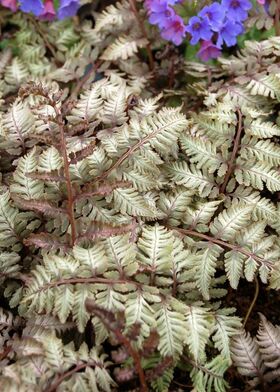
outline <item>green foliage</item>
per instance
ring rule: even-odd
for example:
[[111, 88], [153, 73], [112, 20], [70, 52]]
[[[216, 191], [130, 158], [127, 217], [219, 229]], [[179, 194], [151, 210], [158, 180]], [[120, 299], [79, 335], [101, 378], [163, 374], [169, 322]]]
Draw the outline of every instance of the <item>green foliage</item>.
[[[162, 392], [174, 387], [173, 378], [177, 371], [184, 372], [197, 392], [224, 391], [230, 388], [226, 372], [233, 362], [257, 386], [262, 374], [268, 382], [279, 379], [279, 331], [262, 316], [257, 341], [242, 331], [237, 309], [228, 306], [225, 296], [228, 289], [237, 290], [241, 282], [257, 280], [273, 289], [280, 289], [279, 244], [279, 207], [276, 196], [280, 189], [279, 162], [279, 110], [280, 83], [275, 59], [279, 56], [280, 42], [277, 37], [261, 42], [247, 42], [239, 55], [223, 59], [214, 67], [187, 62], [182, 74], [184, 90], [157, 94], [157, 68], [151, 74], [144, 59], [147, 40], [128, 1], [108, 6], [96, 19], [95, 26], [90, 20], [80, 21], [79, 30], [72, 21], [55, 22], [48, 27], [27, 17], [12, 16], [10, 24], [16, 27], [12, 41], [19, 51], [3, 50], [0, 61], [2, 99], [0, 110], [1, 189], [0, 198], [0, 271], [3, 305], [0, 311], [1, 361], [0, 384], [3, 391], [90, 391], [133, 390], [134, 386]], [[183, 106], [170, 108], [166, 103], [169, 94], [183, 95]]]

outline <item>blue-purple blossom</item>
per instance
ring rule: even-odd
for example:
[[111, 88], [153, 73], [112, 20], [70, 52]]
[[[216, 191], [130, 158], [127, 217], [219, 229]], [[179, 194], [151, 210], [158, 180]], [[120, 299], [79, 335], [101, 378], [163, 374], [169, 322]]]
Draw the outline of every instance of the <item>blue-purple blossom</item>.
[[15, 0], [0, 0], [0, 4], [7, 8], [11, 9], [14, 13], [17, 9], [17, 1]]
[[79, 7], [79, 0], [61, 0], [60, 3], [60, 5], [57, 14], [58, 19], [62, 19], [73, 16], [75, 15]]
[[168, 21], [168, 19], [172, 18], [175, 14], [174, 10], [171, 8], [169, 7], [161, 13], [152, 13], [149, 18], [149, 22], [152, 24], [157, 24], [160, 29], [165, 28], [166, 25]]
[[54, 0], [45, 0], [44, 7], [44, 9], [42, 13], [39, 17], [39, 19], [49, 21], [55, 20], [54, 19], [56, 15], [54, 6], [53, 1]]
[[38, 16], [43, 12], [44, 8], [43, 4], [41, 0], [21, 0], [20, 5], [20, 9], [24, 12], [28, 13], [32, 13], [37, 16]]
[[152, 2], [150, 2], [149, 11], [149, 22], [152, 24], [157, 24], [160, 29], [165, 27], [166, 22], [167, 20], [175, 15], [175, 11], [167, 4], [167, 1], [161, 0], [155, 0]]
[[165, 39], [172, 42], [176, 45], [180, 45], [182, 42], [185, 35], [186, 29], [183, 19], [179, 16], [175, 14], [172, 18], [170, 18], [166, 21], [164, 29], [161, 32], [161, 37]]
[[225, 8], [220, 5], [222, 4], [215, 2], [209, 6], [205, 6], [200, 12], [198, 15], [199, 17], [207, 19], [212, 30], [215, 31], [219, 31], [220, 27], [222, 26], [225, 15]]
[[204, 61], [208, 61], [209, 59], [213, 59], [219, 57], [221, 54], [221, 50], [215, 45], [214, 45], [212, 41], [203, 41], [201, 44], [201, 46], [197, 54], [197, 55], [200, 59]]
[[237, 43], [237, 36], [243, 32], [243, 27], [241, 24], [231, 20], [227, 20], [222, 27], [218, 33], [217, 46], [219, 47], [223, 46], [222, 45], [224, 41], [225, 43], [228, 47], [233, 46]]
[[191, 18], [190, 18], [188, 26], [186, 27], [186, 31], [190, 33], [192, 36], [192, 38], [190, 42], [193, 46], [194, 45], [199, 42], [200, 39], [208, 41], [211, 40], [213, 33], [211, 30], [210, 25], [207, 19], [200, 19], [199, 17], [195, 16]]
[[222, 0], [222, 5], [225, 9], [227, 13], [227, 17], [230, 19], [240, 22], [245, 20], [248, 16], [248, 11], [251, 9], [252, 5], [250, 1], [248, 0]]

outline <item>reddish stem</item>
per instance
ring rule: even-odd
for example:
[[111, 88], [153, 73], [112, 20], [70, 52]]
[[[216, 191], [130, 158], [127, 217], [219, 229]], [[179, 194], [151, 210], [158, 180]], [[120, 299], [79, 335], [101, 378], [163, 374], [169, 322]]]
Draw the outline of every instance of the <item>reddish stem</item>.
[[71, 228], [71, 246], [73, 246], [76, 240], [77, 233], [76, 229], [76, 225], [74, 213], [74, 197], [71, 180], [70, 173], [68, 156], [67, 152], [66, 141], [64, 131], [65, 128], [63, 119], [60, 111], [55, 104], [53, 106], [56, 113], [57, 119], [58, 124], [60, 132], [61, 148], [63, 157], [64, 165], [64, 173], [66, 181], [67, 194], [68, 200], [67, 207], [67, 211]]
[[177, 227], [166, 226], [167, 228], [178, 232], [184, 235], [194, 236], [195, 237], [200, 238], [209, 242], [214, 243], [221, 246], [222, 247], [237, 251], [247, 256], [252, 258], [259, 264], [264, 264], [271, 268], [273, 267], [273, 264], [267, 260], [255, 255], [255, 254], [250, 252], [236, 244], [231, 244], [219, 239], [217, 239], [208, 235], [204, 234], [191, 230], [186, 229], [182, 229]]
[[236, 136], [235, 136], [233, 149], [230, 160], [228, 164], [228, 169], [223, 183], [220, 189], [220, 193], [225, 193], [226, 187], [234, 170], [234, 165], [236, 157], [240, 144], [241, 134], [243, 129], [242, 120], [242, 114], [240, 110], [241, 109], [237, 109], [237, 115], [238, 119], [237, 126], [238, 126]]
[[68, 377], [77, 372], [88, 367], [94, 367], [98, 365], [96, 362], [91, 362], [93, 363], [83, 363], [64, 373], [60, 376], [57, 379], [51, 386], [46, 388], [43, 392], [55, 392], [60, 384]]

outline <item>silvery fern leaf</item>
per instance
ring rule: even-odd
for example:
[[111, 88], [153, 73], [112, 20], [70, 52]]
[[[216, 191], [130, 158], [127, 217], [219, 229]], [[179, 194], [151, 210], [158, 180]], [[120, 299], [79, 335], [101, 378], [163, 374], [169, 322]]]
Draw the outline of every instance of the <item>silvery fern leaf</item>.
[[58, 317], [58, 318], [62, 324], [66, 323], [67, 320], [70, 314], [74, 304], [75, 299], [74, 292], [74, 286], [70, 285], [63, 285], [59, 287], [58, 287], [56, 291], [56, 294], [54, 300], [54, 305], [53, 314]]
[[217, 150], [217, 146], [213, 143], [208, 140], [204, 140], [201, 138], [188, 135], [184, 134], [180, 139], [183, 151], [189, 156], [191, 157], [190, 160], [191, 163], [196, 163], [198, 169], [204, 168], [208, 170], [210, 174], [214, 172], [223, 164], [223, 159], [221, 155]]
[[152, 269], [153, 273], [160, 273], [170, 271], [171, 267], [171, 259], [170, 255], [173, 249], [173, 243], [174, 239], [172, 235], [172, 232], [163, 227], [158, 224], [153, 225], [155, 226], [144, 226], [141, 237], [138, 242], [138, 246], [141, 252], [139, 255], [140, 262], [148, 266]]
[[245, 376], [261, 378], [263, 374], [265, 369], [256, 339], [251, 337], [251, 335], [243, 330], [241, 330], [240, 334], [232, 338], [231, 347], [231, 357], [235, 366], [237, 367], [240, 374]]
[[227, 209], [223, 210], [213, 221], [210, 226], [210, 231], [216, 238], [220, 238], [227, 241], [235, 238], [239, 231], [248, 225], [249, 219], [251, 214], [252, 208], [251, 206], [245, 206], [237, 202]]
[[155, 306], [156, 313], [154, 317], [155, 317], [157, 324], [157, 330], [159, 334], [160, 338], [158, 348], [162, 356], [171, 356], [175, 359], [178, 359], [183, 350], [184, 344], [184, 339], [186, 331], [186, 321], [182, 312], [178, 309], [179, 303], [174, 299], [170, 299], [169, 301], [165, 301]]
[[268, 321], [264, 315], [260, 314], [260, 322], [257, 337], [257, 341], [262, 358], [266, 367], [274, 369], [279, 368], [280, 362], [280, 326], [274, 326]]
[[140, 124], [135, 123], [134, 126], [140, 127], [141, 135], [142, 138], [141, 145], [147, 143], [153, 148], [161, 155], [166, 155], [171, 153], [173, 145], [176, 145], [180, 134], [187, 128], [188, 122], [184, 114], [180, 113], [179, 109], [167, 108], [163, 108], [157, 113], [151, 116], [143, 118]]
[[277, 216], [277, 211], [275, 206], [268, 198], [261, 197], [260, 192], [256, 191], [251, 187], [244, 187], [243, 185], [239, 185], [230, 195], [234, 200], [236, 199], [244, 203], [249, 206], [250, 205], [253, 207], [252, 212], [252, 219], [255, 221], [262, 220], [266, 220], [270, 222], [274, 222], [278, 219]]
[[123, 215], [127, 214], [133, 216], [155, 217], [157, 216], [157, 212], [149, 208], [149, 206], [146, 201], [144, 197], [134, 188], [130, 188], [124, 189], [119, 188], [113, 191], [113, 201], [115, 209], [121, 212]]
[[257, 119], [255, 120], [254, 120], [246, 126], [245, 130], [246, 134], [248, 134], [252, 136], [254, 136], [260, 139], [266, 138], [270, 138], [274, 136], [280, 136], [280, 127], [275, 124], [273, 122], [265, 121], [260, 120], [262, 119]]
[[103, 101], [101, 97], [101, 87], [105, 82], [103, 80], [94, 83], [91, 88], [82, 93], [74, 108], [71, 111], [71, 112], [67, 118], [71, 124], [76, 124], [80, 122], [85, 122], [89, 125], [92, 121], [96, 120], [98, 112], [101, 110]]
[[196, 272], [195, 273], [195, 280], [198, 288], [202, 295], [204, 299], [209, 300], [210, 296], [209, 292], [211, 280], [215, 274], [217, 261], [219, 257], [223, 250], [219, 245], [208, 243], [202, 250], [197, 253], [197, 263], [195, 267]]
[[106, 252], [105, 246], [102, 242], [98, 242], [94, 244], [88, 244], [84, 243], [83, 246], [79, 245], [75, 245], [73, 248], [73, 254], [75, 258], [79, 261], [84, 268], [85, 275], [92, 273], [96, 274], [104, 272], [106, 270], [108, 263], [108, 258]]
[[219, 355], [207, 363], [202, 365], [198, 364], [194, 366], [190, 374], [192, 380], [196, 391], [199, 392], [211, 391], [220, 392], [225, 392], [228, 388], [228, 384], [224, 378], [224, 374], [231, 363], [221, 355]]
[[149, 293], [145, 294], [145, 292], [136, 291], [128, 294], [125, 304], [125, 308], [126, 326], [128, 327], [132, 326], [136, 323], [140, 323], [140, 338], [142, 339], [148, 337], [151, 329], [156, 327], [155, 315], [155, 311], [149, 303], [151, 301], [151, 297], [159, 302], [161, 297], [151, 296]]
[[177, 187], [176, 190], [168, 192], [160, 192], [158, 204], [157, 203], [158, 208], [164, 215], [165, 219], [168, 219], [169, 224], [177, 226], [180, 221], [185, 215], [186, 210], [192, 199], [192, 191], [187, 190], [183, 187]]
[[190, 207], [186, 207], [186, 211], [182, 219], [184, 223], [188, 225], [191, 229], [195, 229], [199, 232], [206, 232], [209, 230], [207, 225], [210, 221], [215, 212], [218, 208], [221, 203], [221, 199], [217, 201], [206, 202], [202, 201], [197, 202], [194, 206]]
[[224, 265], [225, 267], [226, 274], [231, 286], [233, 289], [237, 289], [239, 282], [240, 278], [242, 277], [244, 264], [246, 259], [247, 259], [245, 255], [241, 253], [236, 250], [232, 250], [230, 251], [225, 253]]
[[138, 264], [136, 261], [136, 246], [129, 240], [130, 234], [125, 235], [112, 237], [104, 240], [104, 244], [106, 251], [108, 263], [108, 269], [111, 270], [118, 271], [120, 275], [124, 274], [129, 276], [135, 273], [138, 268]]
[[11, 65], [7, 66], [5, 74], [5, 80], [8, 85], [12, 86], [12, 90], [18, 87], [28, 79], [29, 73], [27, 68], [23, 61], [17, 57], [15, 57], [12, 61]]
[[127, 119], [126, 108], [127, 102], [126, 104], [127, 92], [126, 85], [123, 83], [117, 86], [111, 93], [108, 93], [102, 109], [100, 114], [100, 120], [107, 125], [113, 127], [117, 125], [122, 125]]
[[63, 343], [60, 338], [56, 338], [54, 334], [50, 334], [50, 335], [44, 337], [43, 341], [43, 345], [45, 350], [46, 360], [48, 366], [62, 372], [65, 365], [63, 355]]
[[111, 44], [109, 45], [101, 55], [101, 59], [108, 61], [125, 60], [137, 53], [139, 48], [146, 46], [148, 42], [145, 38], [137, 38], [130, 35], [123, 34], [119, 37]]
[[192, 189], [194, 188], [198, 189], [199, 195], [202, 197], [210, 196], [209, 195], [216, 186], [213, 175], [208, 173], [206, 170], [199, 170], [193, 165], [189, 166], [185, 161], [178, 161], [166, 166], [165, 168], [167, 172], [169, 178], [173, 180], [177, 185], [182, 185], [188, 189]]
[[27, 104], [20, 101], [15, 101], [12, 105], [8, 112], [3, 116], [2, 124], [3, 128], [1, 131], [1, 133], [5, 139], [8, 139], [15, 143], [19, 145], [25, 150], [25, 141], [28, 136], [34, 129], [34, 123], [35, 119], [32, 112], [28, 107]]
[[38, 164], [38, 157], [37, 152], [35, 147], [30, 152], [23, 157], [19, 159], [17, 168], [14, 173], [13, 178], [13, 182], [10, 188], [11, 192], [16, 194], [21, 197], [28, 200], [34, 199], [38, 199], [43, 196], [44, 188], [44, 184], [42, 181], [33, 179], [27, 175], [36, 171]]
[[90, 290], [88, 286], [87, 288], [87, 285], [82, 284], [79, 284], [75, 285], [75, 290], [74, 301], [73, 306], [71, 310], [73, 315], [73, 319], [76, 323], [77, 328], [79, 332], [83, 332], [90, 317], [90, 316], [85, 310], [85, 304], [84, 306], [86, 300], [90, 295]]
[[258, 79], [252, 79], [246, 87], [250, 92], [253, 95], [261, 95], [266, 97], [270, 97], [273, 99], [278, 99], [279, 97], [280, 85], [280, 79], [278, 75], [270, 74], [272, 75], [262, 76]]
[[271, 167], [280, 165], [280, 147], [275, 144], [269, 140], [259, 140], [255, 138], [243, 138], [240, 152], [243, 159], [250, 160], [262, 161], [271, 166]]
[[266, 163], [260, 162], [256, 163], [246, 162], [240, 158], [238, 158], [237, 163], [237, 168], [235, 171], [235, 176], [238, 183], [243, 185], [250, 186], [257, 189], [262, 190], [264, 189], [264, 182], [269, 191], [275, 192], [280, 190], [280, 176], [279, 172]]
[[124, 27], [124, 23], [127, 28], [127, 24], [133, 22], [134, 18], [130, 11], [130, 6], [128, 1], [121, 1], [106, 7], [104, 11], [96, 17], [96, 23], [93, 31], [93, 35], [98, 34], [102, 34], [109, 33], [112, 29], [119, 29]]
[[235, 309], [220, 309], [215, 312], [214, 319], [215, 317], [215, 323], [213, 327], [213, 332], [212, 339], [216, 348], [219, 350], [223, 357], [228, 359], [230, 362], [230, 342], [232, 337], [238, 334], [241, 327], [241, 322], [239, 318], [231, 314], [235, 312]]
[[10, 195], [8, 191], [0, 194], [0, 246], [5, 248], [11, 247], [20, 241], [17, 230], [16, 223], [16, 218], [19, 211], [11, 205], [10, 199]]
[[185, 312], [186, 321], [187, 325], [184, 336], [184, 341], [188, 346], [189, 350], [193, 357], [196, 363], [203, 359], [205, 354], [205, 347], [210, 335], [211, 331], [211, 327], [213, 326], [214, 320], [213, 316], [208, 312], [208, 310], [201, 307], [195, 306], [188, 306]]
[[38, 172], [50, 172], [61, 169], [63, 166], [63, 161], [62, 157], [60, 153], [55, 147], [51, 146], [40, 154], [38, 162], [38, 166], [37, 168]]

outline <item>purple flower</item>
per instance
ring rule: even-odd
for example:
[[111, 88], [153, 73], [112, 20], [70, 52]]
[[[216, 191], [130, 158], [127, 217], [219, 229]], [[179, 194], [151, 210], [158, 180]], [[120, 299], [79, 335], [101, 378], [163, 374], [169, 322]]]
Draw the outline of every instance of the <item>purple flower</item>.
[[217, 46], [212, 43], [212, 41], [203, 41], [201, 44], [200, 50], [198, 51], [197, 55], [200, 59], [204, 61], [208, 61], [210, 59], [219, 57], [221, 55], [221, 51]]
[[228, 18], [239, 22], [244, 20], [247, 19], [248, 15], [248, 10], [250, 10], [252, 6], [251, 2], [248, 0], [222, 0], [222, 6], [226, 8]]
[[184, 24], [183, 19], [179, 16], [175, 14], [172, 18], [169, 18], [166, 22], [164, 29], [161, 32], [161, 37], [165, 39], [172, 42], [176, 45], [180, 45], [185, 35], [186, 27]]
[[167, 20], [175, 15], [175, 14], [174, 10], [170, 7], [169, 6], [166, 1], [162, 0], [155, 0], [152, 2], [150, 2], [149, 7], [149, 12], [150, 16], [149, 17], [149, 21], [151, 24], [155, 24], [159, 26], [161, 29], [165, 27]]
[[32, 13], [37, 16], [38, 16], [43, 12], [44, 8], [43, 4], [41, 0], [21, 0], [20, 9], [24, 12], [28, 13]]
[[194, 46], [200, 39], [208, 41], [211, 40], [213, 33], [211, 32], [210, 25], [207, 19], [205, 19], [201, 20], [199, 17], [195, 16], [191, 18], [190, 18], [188, 26], [186, 27], [186, 31], [190, 33], [192, 36], [192, 38], [190, 42]]
[[243, 26], [240, 24], [232, 20], [227, 20], [222, 27], [218, 33], [218, 37], [217, 44], [218, 47], [221, 47], [224, 41], [228, 47], [233, 46], [237, 43], [237, 36], [243, 32]]
[[0, 0], [0, 4], [1, 4], [5, 7], [9, 8], [10, 9], [14, 12], [17, 10], [17, 1], [15, 0]]
[[43, 13], [39, 16], [39, 19], [43, 20], [52, 21], [55, 17], [56, 13], [55, 12], [53, 1], [54, 0], [45, 0]]
[[57, 13], [58, 19], [63, 19], [69, 17], [71, 17], [75, 15], [79, 7], [79, 0], [61, 0], [60, 2], [60, 6]]
[[215, 31], [219, 31], [220, 27], [222, 26], [225, 15], [225, 8], [221, 6], [221, 4], [215, 2], [209, 6], [205, 6], [200, 12], [198, 15], [199, 17], [207, 19], [212, 30]]

